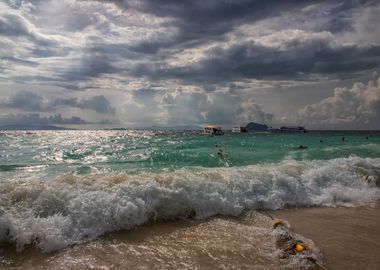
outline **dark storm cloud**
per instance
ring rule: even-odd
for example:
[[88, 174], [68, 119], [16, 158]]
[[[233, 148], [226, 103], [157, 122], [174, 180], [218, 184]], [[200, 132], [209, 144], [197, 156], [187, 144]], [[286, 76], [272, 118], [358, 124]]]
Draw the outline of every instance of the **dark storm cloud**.
[[46, 110], [45, 105], [43, 101], [43, 97], [35, 93], [27, 91], [20, 91], [15, 94], [11, 95], [5, 102], [4, 105], [8, 107], [16, 108], [28, 111], [42, 111]]
[[157, 53], [160, 49], [175, 48], [180, 48], [184, 49], [193, 47], [202, 43], [206, 43], [226, 39], [222, 36], [231, 31], [236, 27], [244, 23], [251, 23], [270, 16], [274, 16], [284, 11], [303, 6], [307, 3], [318, 1], [282, 1], [270, 0], [264, 1], [240, 0], [230, 1], [210, 0], [206, 1], [202, 0], [184, 0], [180, 1], [172, 0], [147, 0], [139, 1], [138, 4], [129, 3], [129, 1], [119, 0], [112, 1], [122, 8], [127, 10], [134, 9], [140, 12], [149, 14], [163, 18], [171, 18], [171, 22], [167, 22], [162, 26], [173, 27], [177, 29], [175, 37], [162, 35], [159, 39], [142, 41], [131, 48], [133, 51], [142, 53], [151, 54]]
[[50, 103], [54, 106], [68, 106], [75, 107], [83, 109], [88, 109], [93, 110], [100, 113], [107, 114], [114, 114], [116, 109], [112, 107], [110, 103], [103, 95], [98, 95], [100, 96], [95, 96], [87, 99], [83, 99], [79, 100], [76, 98], [62, 99], [58, 99], [55, 100]]
[[378, 4], [376, 1], [368, 0], [359, 1], [355, 0], [325, 1], [301, 0], [280, 1], [276, 0], [206, 0], [184, 0], [180, 1], [174, 0], [143, 0], [138, 2], [138, 4], [132, 4], [128, 1], [122, 0], [115, 0], [114, 2], [124, 9], [135, 9], [141, 12], [150, 14], [164, 18], [170, 18], [173, 20], [164, 24], [167, 26], [172, 26], [178, 29], [175, 38], [162, 36], [159, 40], [147, 41], [142, 42], [135, 47], [136, 51], [147, 53], [157, 53], [161, 48], [165, 49], [169, 47], [186, 48], [193, 47], [201, 43], [207, 43], [211, 41], [219, 41], [225, 39], [224, 35], [232, 31], [237, 27], [244, 24], [252, 24], [263, 19], [274, 17], [290, 11], [300, 12], [302, 8], [315, 4], [320, 5], [326, 3], [331, 7], [324, 11], [323, 15], [325, 22], [323, 25], [315, 25], [311, 27], [315, 30], [329, 30], [332, 32], [346, 31], [352, 28], [349, 22], [350, 17], [356, 8]]
[[154, 80], [163, 79], [181, 79], [189, 83], [193, 82], [204, 83], [219, 83], [232, 80], [241, 79], [289, 79], [308, 80], [310, 75], [315, 74], [319, 74], [343, 77], [370, 70], [380, 67], [380, 46], [376, 46], [360, 47], [356, 45], [338, 47], [334, 47], [329, 44], [327, 40], [320, 39], [306, 42], [302, 42], [296, 40], [285, 49], [272, 48], [253, 43], [237, 44], [226, 49], [219, 47], [214, 48], [207, 52], [207, 56], [197, 63], [186, 66], [176, 67], [166, 66], [154, 64], [152, 65], [137, 65], [133, 71], [136, 76], [149, 76], [147, 77]]
[[193, 70], [200, 76], [219, 78], [254, 78], [258, 79], [269, 78], [273, 78], [284, 79], [289, 78], [298, 79], [307, 79], [308, 74], [340, 74], [369, 70], [374, 68], [380, 66], [380, 46], [374, 46], [363, 48], [356, 46], [348, 46], [335, 48], [330, 46], [325, 40], [314, 40], [313, 41], [304, 43], [297, 41], [285, 49], [272, 48], [254, 44], [240, 44], [226, 49], [216, 48], [209, 52], [208, 56], [199, 63]]
[[9, 37], [18, 38], [25, 38], [31, 41], [35, 44], [39, 46], [55, 46], [58, 44], [54, 41], [46, 38], [36, 33], [31, 29], [26, 20], [22, 17], [17, 15], [11, 14], [5, 14], [0, 17], [0, 35]]
[[[94, 78], [97, 78], [108, 75], [120, 75], [124, 76], [133, 75], [131, 70], [133, 70], [135, 65], [133, 61], [145, 62], [146, 63], [158, 61], [164, 59], [170, 52], [159, 55], [154, 55], [157, 51], [157, 47], [153, 46], [148, 42], [144, 45], [145, 42], [138, 43], [133, 45], [125, 43], [117, 43], [111, 44], [97, 40], [94, 42], [89, 41], [89, 46], [67, 67], [60, 70], [58, 67], [56, 72], [58, 77], [56, 80], [59, 85], [72, 89], [82, 90], [87, 87], [82, 88], [78, 87], [78, 82], [83, 81], [89, 81]], [[131, 61], [130, 65], [126, 66], [118, 66], [119, 61]]]
[[[13, 83], [16, 90], [6, 101], [0, 101], [4, 113], [23, 111], [32, 112], [62, 112], [69, 107], [88, 115], [88, 110], [124, 119], [126, 123], [207, 123], [236, 124], [250, 121], [271, 122], [277, 117], [270, 113], [271, 107], [257, 99], [254, 93], [263, 89], [270, 91], [273, 85], [283, 86], [285, 97], [288, 85], [303, 85], [334, 80], [338, 81], [357, 77], [380, 68], [380, 43], [378, 29], [380, 5], [378, 1], [344, 0], [325, 1], [307, 0], [125, 0], [102, 1], [78, 0], [65, 1], [50, 0], [9, 0], [8, 4], [0, 3], [0, 82]], [[41, 92], [49, 86], [59, 86], [66, 89], [85, 90], [89, 92], [67, 92], [68, 96], [55, 96], [54, 91], [49, 92], [49, 98]], [[50, 122], [45, 115], [26, 115], [10, 117], [15, 121], [33, 116], [35, 121]], [[324, 106], [309, 106], [302, 117], [307, 118]], [[44, 85], [38, 94], [26, 91], [16, 92], [21, 89], [36, 89], [37, 85]], [[116, 104], [111, 104], [103, 94], [104, 89]], [[301, 105], [316, 103], [305, 96], [306, 100]], [[378, 103], [374, 103], [367, 109], [374, 111]], [[35, 84], [34, 88], [25, 88], [26, 83]], [[319, 94], [320, 101], [327, 97]], [[322, 104], [332, 104], [331, 100]]]
[[55, 111], [59, 107], [73, 107], [83, 109], [87, 109], [95, 111], [99, 113], [108, 114], [115, 114], [115, 108], [111, 106], [111, 105], [107, 98], [102, 95], [95, 96], [87, 98], [80, 99], [76, 98], [60, 98], [49, 100], [47, 100], [42, 96], [33, 92], [27, 91], [20, 91], [12, 95], [2, 104], [6, 107], [20, 109], [26, 111]]
[[[168, 19], [160, 27], [178, 30], [140, 39], [131, 43], [110, 42], [103, 36], [89, 36], [87, 44], [77, 52], [75, 58], [61, 67], [50, 68], [52, 84], [71, 89], [86, 89], [92, 87], [92, 80], [109, 75], [140, 77], [146, 77], [151, 80], [175, 79], [197, 84], [201, 83], [205, 89], [211, 89], [208, 83], [222, 82], [237, 79], [308, 79], [309, 74], [323, 74], [340, 76], [379, 67], [379, 58], [378, 47], [367, 48], [359, 45], [331, 47], [326, 40], [317, 40], [306, 43], [294, 39], [294, 44], [284, 50], [236, 39], [235, 44], [227, 48], [216, 46], [202, 60], [173, 67], [167, 59], [174, 54], [180, 54], [203, 43], [212, 43], [216, 45], [222, 41], [226, 41], [226, 34], [232, 32], [239, 26], [278, 16], [287, 12], [300, 12], [304, 8], [314, 4], [318, 6], [325, 5], [329, 8], [318, 8], [310, 14], [325, 12], [325, 19], [323, 25], [308, 23], [317, 30], [346, 31], [351, 28], [350, 19], [357, 8], [375, 5], [375, 1], [301, 1], [207, 0], [185, 0], [181, 1], [167, 0], [144, 0], [139, 2], [121, 1], [77, 1], [99, 3], [99, 8], [106, 2], [113, 2], [126, 11], [134, 11]], [[6, 14], [0, 20], [0, 33], [6, 36], [25, 37], [33, 41], [36, 46], [30, 50], [32, 56], [39, 57], [66, 56], [72, 51], [66, 47], [57, 49], [55, 41], [49, 40], [32, 30], [25, 18], [12, 14]], [[51, 11], [55, 15], [71, 25], [67, 31], [79, 31], [91, 25], [101, 32], [106, 28], [111, 35], [120, 35], [115, 29], [111, 31], [111, 23], [122, 25], [121, 21], [107, 16], [108, 21], [100, 22], [99, 16], [90, 16], [83, 11], [75, 10], [74, 6], [69, 5], [67, 10], [61, 14]], [[20, 3], [12, 1], [12, 7], [20, 7]], [[31, 1], [37, 8], [43, 2]], [[45, 18], [41, 17], [38, 22], [44, 22]], [[132, 61], [126, 65], [126, 61]]]
[[[55, 67], [54, 70], [55, 78], [51, 78], [50, 80], [54, 81], [56, 85], [73, 90], [84, 90], [93, 87], [90, 80], [109, 75], [120, 75], [124, 76], [127, 75], [128, 69], [124, 67], [120, 67], [116, 64], [121, 61], [134, 60], [139, 59], [138, 55], [131, 48], [131, 46], [123, 43], [118, 43], [112, 44], [99, 41], [89, 41], [89, 45], [80, 52], [78, 54], [67, 66], [62, 67]], [[90, 83], [80, 87], [80, 82], [86, 82]]]
[[85, 53], [80, 59], [79, 63], [73, 63], [73, 65], [66, 69], [61, 73], [61, 78], [65, 81], [75, 81], [84, 80], [90, 78], [95, 78], [100, 76], [104, 74], [108, 74], [117, 73], [121, 71], [113, 65], [107, 54], [93, 53]]
[[175, 20], [171, 23], [179, 28], [178, 37], [180, 41], [199, 39], [204, 38], [208, 39], [229, 32], [238, 24], [252, 22], [269, 16], [273, 16], [285, 10], [291, 9], [295, 7], [301, 7], [308, 4], [319, 1], [285, 1], [269, 0], [265, 1], [257, 0], [226, 0], [222, 1], [218, 0], [184, 0], [180, 1], [174, 0], [147, 0], [139, 2], [137, 5], [132, 5], [127, 1], [120, 1], [116, 0], [115, 2], [121, 6], [128, 8], [134, 8], [142, 12], [152, 14], [159, 17], [170, 18]]
[[95, 96], [87, 99], [83, 99], [79, 101], [77, 106], [80, 108], [87, 109], [91, 109], [97, 112], [106, 114], [108, 113], [113, 114], [115, 113], [115, 109], [113, 108], [109, 102], [103, 95], [98, 95], [100, 96]]

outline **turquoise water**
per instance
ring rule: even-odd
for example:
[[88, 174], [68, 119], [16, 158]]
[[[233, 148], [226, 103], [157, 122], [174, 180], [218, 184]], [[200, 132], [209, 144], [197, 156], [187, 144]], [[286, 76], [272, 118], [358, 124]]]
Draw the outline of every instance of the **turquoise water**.
[[[308, 206], [351, 206], [371, 204], [380, 200], [380, 191], [377, 186], [380, 182], [380, 133], [314, 132], [298, 134], [231, 134], [211, 137], [197, 132], [117, 131], [13, 131], [0, 133], [0, 244], [11, 243], [20, 250], [29, 245], [33, 245], [44, 251], [57, 250], [73, 244], [85, 242], [110, 232], [127, 229], [152, 221], [188, 217], [202, 219], [215, 215], [237, 216], [246, 210], [252, 210], [260, 208], [277, 209]], [[302, 144], [308, 149], [297, 149]]]
[[[5, 177], [15, 176], [24, 177], [30, 172], [34, 175], [39, 172], [48, 177], [63, 173], [84, 174], [94, 174], [123, 172], [127, 173], [154, 172], [165, 172], [177, 170], [182, 168], [243, 166], [247, 165], [269, 163], [277, 163], [287, 159], [302, 160], [325, 160], [353, 156], [375, 158], [380, 157], [380, 134], [372, 133], [334, 132], [291, 134], [256, 134], [252, 133], [238, 134], [227, 134], [223, 136], [207, 136], [197, 132], [113, 131], [49, 131], [23, 132], [5, 132], [0, 138], [0, 171], [7, 173]], [[307, 145], [308, 149], [301, 150], [296, 148], [301, 145]], [[3, 173], [0, 178], [4, 177]]]

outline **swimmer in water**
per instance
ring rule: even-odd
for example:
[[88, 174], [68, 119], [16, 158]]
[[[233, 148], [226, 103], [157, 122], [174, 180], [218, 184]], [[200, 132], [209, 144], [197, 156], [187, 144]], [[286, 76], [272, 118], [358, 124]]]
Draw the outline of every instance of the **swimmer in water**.
[[228, 156], [227, 155], [222, 149], [219, 149], [217, 153], [223, 160], [227, 159]]

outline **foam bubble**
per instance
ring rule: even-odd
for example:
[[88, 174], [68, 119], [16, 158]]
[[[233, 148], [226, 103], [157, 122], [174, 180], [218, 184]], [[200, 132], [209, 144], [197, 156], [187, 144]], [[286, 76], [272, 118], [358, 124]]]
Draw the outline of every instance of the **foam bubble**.
[[378, 188], [367, 183], [364, 178], [372, 175], [378, 178], [380, 159], [352, 157], [323, 161], [301, 161], [287, 160], [277, 164], [255, 165], [234, 168], [184, 169], [168, 173], [146, 173], [134, 175], [90, 176], [65, 175], [50, 181], [4, 181], [0, 183], [0, 243], [11, 242], [21, 249], [28, 245], [34, 245], [45, 251], [56, 250], [72, 244], [88, 241], [108, 232], [130, 228], [157, 219], [168, 219], [191, 216], [200, 219], [218, 214], [227, 215], [240, 215], [243, 210], [262, 208], [278, 209], [290, 206], [319, 206], [358, 205], [374, 202], [380, 198], [380, 192]]

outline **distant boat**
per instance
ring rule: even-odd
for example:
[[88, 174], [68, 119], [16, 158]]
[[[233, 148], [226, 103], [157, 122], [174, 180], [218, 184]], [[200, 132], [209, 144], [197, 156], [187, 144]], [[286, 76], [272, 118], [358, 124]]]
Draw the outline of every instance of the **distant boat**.
[[210, 125], [205, 127], [204, 128], [204, 132], [205, 134], [214, 135], [224, 135], [224, 133], [221, 128], [221, 127]]
[[304, 133], [308, 131], [302, 126], [283, 126], [278, 129], [274, 128], [270, 128], [269, 130], [274, 133]]
[[233, 133], [243, 133], [248, 132], [248, 129], [246, 127], [242, 127], [238, 126], [239, 127], [233, 127], [232, 130]]

